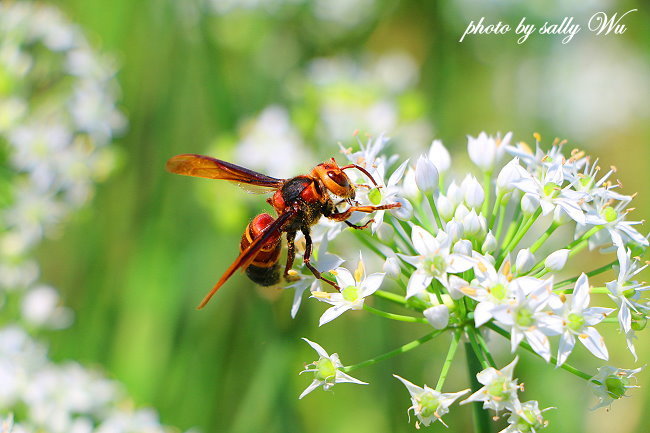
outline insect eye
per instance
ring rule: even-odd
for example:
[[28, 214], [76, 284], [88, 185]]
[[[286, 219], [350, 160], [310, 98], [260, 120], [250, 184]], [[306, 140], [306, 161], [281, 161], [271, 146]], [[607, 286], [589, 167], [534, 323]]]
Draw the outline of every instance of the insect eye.
[[349, 183], [347, 177], [343, 173], [339, 172], [332, 171], [328, 171], [327, 174], [329, 178], [339, 185], [343, 187], [348, 187]]

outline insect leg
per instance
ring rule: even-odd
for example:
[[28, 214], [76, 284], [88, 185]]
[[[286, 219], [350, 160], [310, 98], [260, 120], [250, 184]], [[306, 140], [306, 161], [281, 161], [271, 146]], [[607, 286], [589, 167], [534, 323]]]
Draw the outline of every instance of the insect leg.
[[357, 229], [366, 229], [370, 224], [374, 222], [374, 219], [370, 219], [368, 222], [363, 225], [357, 225], [353, 224], [346, 220], [343, 221], [345, 224], [352, 228]]
[[295, 244], [294, 239], [295, 241], [296, 232], [295, 231], [286, 233], [288, 250], [287, 255], [287, 260], [284, 273], [285, 279], [289, 274], [289, 272], [292, 268], [295, 257]]
[[319, 271], [310, 263], [310, 257], [313, 243], [308, 229], [302, 229], [302, 232], [305, 237], [306, 244], [305, 251], [303, 259], [304, 263], [317, 279], [319, 279], [329, 284], [334, 287], [338, 291], [340, 291], [340, 287], [334, 282], [328, 279], [323, 277]]
[[402, 207], [400, 203], [394, 203], [392, 204], [383, 205], [375, 206], [352, 206], [344, 211], [342, 212], [336, 212], [326, 216], [326, 217], [335, 221], [345, 221], [350, 217], [352, 213], [356, 211], [366, 213], [371, 213], [380, 210], [384, 210]]

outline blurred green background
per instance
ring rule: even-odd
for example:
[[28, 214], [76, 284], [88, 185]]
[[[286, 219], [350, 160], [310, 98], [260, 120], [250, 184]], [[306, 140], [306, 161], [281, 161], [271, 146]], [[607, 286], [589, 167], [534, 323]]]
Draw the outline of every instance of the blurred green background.
[[[464, 153], [467, 135], [513, 131], [516, 139], [529, 141], [536, 130], [549, 142], [557, 135], [601, 158], [603, 166], [616, 165], [626, 193], [638, 192], [634, 220], [648, 215], [649, 118], [650, 12], [644, 1], [411, 1], [229, 1], [115, 0], [111, 1], [65, 0], [56, 3], [86, 31], [93, 44], [114, 55], [121, 66], [122, 106], [130, 125], [119, 141], [120, 167], [98, 190], [93, 203], [76, 216], [59, 239], [48, 241], [38, 250], [45, 280], [62, 290], [65, 301], [77, 314], [73, 327], [51, 334], [52, 355], [58, 360], [74, 358], [101, 367], [125, 385], [138, 404], [156, 406], [164, 423], [209, 432], [414, 432], [407, 419], [408, 393], [390, 374], [397, 373], [418, 384], [435, 382], [448, 344], [437, 340], [407, 355], [355, 372], [369, 387], [339, 385], [330, 394], [318, 390], [300, 401], [296, 398], [312, 379], [296, 375], [315, 353], [298, 338], [306, 337], [341, 355], [343, 363], [357, 363], [425, 334], [426, 327], [395, 324], [362, 314], [349, 314], [320, 329], [315, 325], [325, 306], [306, 301], [296, 319], [290, 319], [291, 294], [255, 288], [242, 274], [234, 277], [203, 312], [193, 308], [237, 254], [240, 235], [250, 218], [266, 208], [264, 200], [219, 183], [169, 175], [164, 169], [166, 159], [177, 153], [205, 153], [259, 168], [287, 178], [338, 152], [337, 140], [353, 146], [352, 130], [394, 136], [394, 151], [411, 157], [440, 137], [456, 156]], [[545, 413], [551, 423], [547, 431], [590, 431], [647, 432], [646, 410], [650, 407], [649, 387], [631, 391], [633, 397], [616, 402], [611, 411], [588, 412], [594, 401], [584, 382], [524, 354], [517, 375], [527, 384], [523, 398], [559, 408]], [[596, 36], [584, 29], [564, 46], [558, 36], [533, 35], [521, 46], [514, 35], [468, 36], [463, 43], [457, 42], [469, 21], [485, 16], [488, 24], [501, 20], [515, 26], [523, 15], [533, 24], [573, 16], [583, 26], [596, 11], [621, 12], [639, 8], [624, 19], [628, 29], [623, 35]], [[294, 145], [256, 162], [236, 148], [246, 146], [246, 153], [269, 152], [258, 116], [273, 105], [279, 117], [271, 117], [271, 127], [288, 122], [296, 136]], [[636, 364], [613, 328], [608, 339], [612, 365], [631, 368]], [[453, 431], [471, 431], [471, 407], [456, 407], [445, 419]], [[469, 386], [463, 363], [453, 367], [448, 390]], [[599, 365], [582, 347], [571, 357], [588, 371]], [[637, 347], [643, 364], [650, 352], [643, 333]], [[498, 363], [511, 361], [507, 346], [496, 345]], [[338, 110], [359, 124], [350, 126], [336, 118]], [[639, 381], [648, 385], [646, 370]], [[430, 431], [445, 429], [437, 422]], [[362, 117], [367, 110], [378, 115]]]

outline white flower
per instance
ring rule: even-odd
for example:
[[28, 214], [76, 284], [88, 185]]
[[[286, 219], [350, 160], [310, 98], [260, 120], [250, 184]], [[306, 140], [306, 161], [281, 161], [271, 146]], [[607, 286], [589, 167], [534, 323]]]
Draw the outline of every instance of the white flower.
[[[449, 406], [460, 397], [470, 391], [468, 389], [454, 393], [442, 393], [427, 386], [421, 387], [415, 385], [409, 381], [395, 374], [393, 376], [401, 381], [407, 389], [411, 397], [412, 406], [408, 409], [409, 413], [412, 410], [421, 423], [426, 427], [438, 420], [446, 426], [441, 417], [449, 412]], [[416, 429], [420, 425], [416, 423]]]
[[438, 187], [439, 175], [435, 165], [425, 156], [420, 156], [417, 162], [415, 173], [415, 181], [419, 190], [425, 193], [434, 192]]
[[544, 428], [548, 425], [548, 421], [545, 420], [542, 414], [542, 412], [552, 408], [548, 408], [543, 410], [539, 410], [539, 403], [533, 400], [521, 403], [521, 407], [515, 411], [510, 412], [508, 420], [509, 426], [498, 433], [535, 433]]
[[502, 140], [498, 135], [497, 138], [488, 136], [485, 132], [481, 132], [477, 138], [472, 137], [468, 135], [468, 153], [471, 159], [482, 171], [487, 172], [492, 171], [495, 165], [500, 159], [504, 153], [507, 145], [509, 145], [512, 135], [510, 131]]
[[576, 282], [572, 297], [564, 303], [561, 309], [557, 309], [556, 313], [562, 318], [562, 333], [559, 345], [557, 361], [558, 367], [564, 363], [575, 345], [575, 336], [592, 354], [601, 359], [608, 360], [608, 352], [602, 336], [593, 326], [599, 323], [614, 310], [610, 308], [590, 307], [589, 283], [586, 275], [582, 273]]
[[[602, 225], [605, 229], [598, 232], [590, 240], [590, 247], [593, 248], [598, 245], [601, 245], [611, 240], [612, 244], [618, 247], [624, 245], [628, 242], [647, 247], [649, 244], [648, 239], [633, 227], [643, 223], [643, 221], [626, 221], [625, 218], [628, 212], [626, 208], [632, 200], [632, 196], [626, 196], [609, 193], [605, 195], [594, 195], [594, 201], [585, 206], [587, 210], [586, 217], [585, 226], [580, 228], [585, 231], [592, 226]], [[609, 234], [609, 240], [602, 235]], [[614, 204], [615, 200], [619, 202]]]
[[299, 397], [300, 400], [309, 393], [322, 385], [324, 390], [328, 390], [337, 383], [345, 383], [368, 384], [348, 375], [341, 370], [343, 366], [339, 359], [338, 354], [334, 353], [330, 355], [318, 344], [307, 339], [303, 338], [319, 355], [319, 359], [307, 365], [300, 373], [313, 372], [315, 377], [312, 382], [302, 393]]
[[478, 382], [485, 385], [459, 404], [483, 401], [483, 408], [493, 409], [497, 412], [504, 410], [516, 411], [522, 408], [517, 393], [521, 386], [517, 384], [518, 380], [512, 378], [515, 366], [518, 360], [517, 356], [513, 361], [505, 367], [500, 370], [491, 367], [483, 370], [476, 375]]
[[581, 201], [585, 200], [586, 194], [577, 192], [570, 189], [571, 184], [563, 186], [565, 181], [561, 160], [543, 171], [538, 177], [526, 171], [522, 172], [522, 178], [513, 182], [513, 185], [517, 188], [539, 200], [542, 210], [542, 215], [546, 215], [554, 211], [556, 206], [560, 207], [574, 220], [579, 223], [584, 224], [586, 220], [585, 215], [579, 204]]
[[348, 269], [340, 267], [332, 271], [341, 290], [340, 292], [312, 292], [312, 297], [332, 305], [334, 305], [324, 312], [319, 321], [319, 327], [335, 319], [348, 310], [358, 310], [362, 308], [364, 303], [365, 298], [371, 295], [379, 288], [383, 281], [385, 273], [376, 273], [366, 276], [365, 271], [365, 267], [361, 255], [354, 276]]
[[510, 259], [505, 259], [498, 272], [490, 261], [484, 258], [478, 258], [474, 268], [476, 278], [471, 285], [467, 284], [458, 288], [459, 291], [478, 302], [474, 312], [474, 318], [476, 327], [480, 327], [494, 317], [495, 312], [506, 308], [506, 304], [510, 303], [513, 297], [513, 294], [510, 286], [512, 279], [510, 272]]
[[399, 255], [405, 261], [416, 267], [408, 282], [407, 291], [407, 298], [424, 292], [434, 278], [441, 282], [446, 287], [448, 283], [447, 274], [466, 271], [472, 267], [474, 260], [470, 257], [450, 252], [451, 239], [443, 230], [439, 231], [436, 237], [421, 227], [413, 224], [411, 235], [413, 246], [419, 255], [415, 256]]
[[435, 165], [439, 173], [444, 173], [449, 169], [451, 162], [450, 154], [446, 148], [443, 144], [441, 140], [434, 140], [431, 145], [428, 156], [430, 161]]
[[560, 249], [552, 253], [545, 259], [544, 264], [547, 269], [553, 271], [559, 271], [563, 269], [569, 257], [570, 249]]
[[627, 389], [634, 388], [638, 388], [638, 386], [630, 385], [630, 379], [637, 379], [633, 376], [643, 370], [640, 368], [627, 370], [609, 366], [599, 367], [596, 375], [590, 379], [594, 392], [599, 399], [599, 403], [591, 409], [596, 409], [601, 407], [610, 406], [613, 401], [624, 397]]
[[556, 335], [560, 333], [558, 318], [543, 309], [553, 300], [551, 291], [553, 286], [552, 279], [546, 280], [540, 280], [530, 277], [524, 277], [514, 280], [510, 287], [514, 298], [503, 308], [493, 310], [492, 314], [498, 323], [510, 328], [511, 332], [511, 349], [513, 353], [523, 338], [525, 337], [535, 352], [542, 356], [548, 363], [550, 360], [550, 343], [547, 336]]
[[640, 295], [642, 291], [646, 291], [650, 286], [631, 280], [638, 274], [646, 268], [647, 264], [642, 266], [637, 260], [631, 259], [631, 250], [623, 248], [622, 246], [617, 248], [617, 252], [619, 272], [616, 280], [606, 283], [606, 287], [610, 292], [609, 296], [617, 305], [619, 309], [618, 316], [619, 323], [621, 328], [626, 335], [628, 347], [636, 359], [636, 354], [633, 343], [634, 334], [632, 327], [632, 312], [641, 313], [645, 313], [649, 310], [648, 306], [639, 302]]

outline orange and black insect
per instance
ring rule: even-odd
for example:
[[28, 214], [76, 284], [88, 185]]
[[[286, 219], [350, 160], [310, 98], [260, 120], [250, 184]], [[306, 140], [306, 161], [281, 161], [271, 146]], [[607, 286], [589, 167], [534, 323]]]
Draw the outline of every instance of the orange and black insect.
[[[355, 187], [343, 170], [355, 168], [361, 171], [376, 183], [370, 174], [364, 168], [354, 164], [339, 167], [334, 158], [313, 168], [309, 174], [301, 175], [288, 179], [278, 179], [211, 157], [194, 154], [181, 154], [170, 158], [167, 163], [167, 170], [173, 173], [190, 176], [231, 181], [249, 192], [274, 194], [266, 201], [272, 205], [278, 215], [276, 219], [266, 213], [256, 216], [245, 230], [240, 245], [240, 254], [198, 306], [202, 308], [225, 282], [239, 269], [245, 269], [247, 276], [257, 284], [268, 286], [280, 283], [282, 275], [286, 280], [293, 265], [295, 254], [294, 240], [298, 230], [304, 235], [306, 244], [303, 260], [314, 276], [340, 290], [336, 283], [321, 276], [320, 272], [310, 263], [312, 244], [310, 229], [323, 216], [335, 221], [342, 222], [353, 228], [362, 229], [369, 225], [358, 226], [347, 221], [354, 211], [367, 213], [400, 207], [399, 203], [376, 206], [362, 206], [355, 202]], [[286, 234], [288, 253], [283, 275], [279, 263], [282, 233]], [[343, 211], [339, 211], [338, 206], [346, 203], [350, 205]]]

